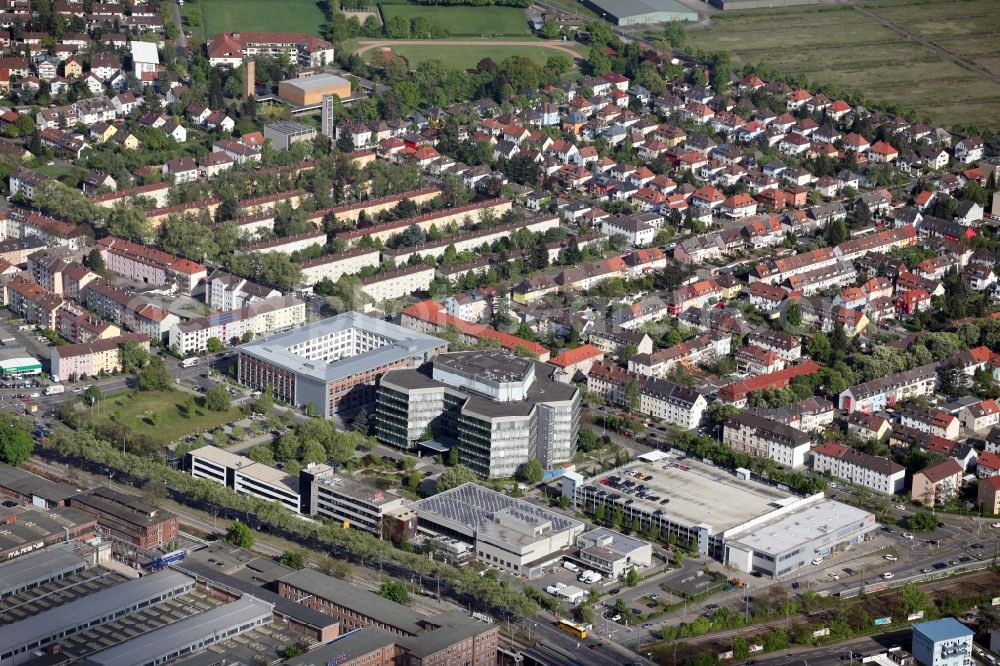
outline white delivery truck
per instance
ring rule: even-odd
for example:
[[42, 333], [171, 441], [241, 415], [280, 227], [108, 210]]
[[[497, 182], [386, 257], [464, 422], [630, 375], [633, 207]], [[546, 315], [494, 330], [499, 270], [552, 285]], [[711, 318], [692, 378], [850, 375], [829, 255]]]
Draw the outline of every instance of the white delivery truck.
[[45, 390], [45, 396], [54, 395], [64, 393], [65, 389], [64, 385], [58, 384], [48, 386]]
[[563, 563], [563, 567], [567, 570], [575, 573], [579, 571], [579, 567], [572, 562], [567, 561]]

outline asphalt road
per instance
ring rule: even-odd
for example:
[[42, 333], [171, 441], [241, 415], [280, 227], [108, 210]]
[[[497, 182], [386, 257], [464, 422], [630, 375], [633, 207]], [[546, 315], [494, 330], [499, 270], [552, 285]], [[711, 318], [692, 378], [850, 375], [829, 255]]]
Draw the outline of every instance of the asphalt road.
[[861, 662], [852, 655], [857, 654], [865, 655], [883, 651], [897, 644], [907, 651], [910, 647], [911, 633], [910, 629], [905, 629], [872, 636], [859, 638], [831, 645], [768, 657], [762, 657], [757, 660], [759, 666], [801, 666], [806, 663], [810, 666], [839, 665], [846, 665]]

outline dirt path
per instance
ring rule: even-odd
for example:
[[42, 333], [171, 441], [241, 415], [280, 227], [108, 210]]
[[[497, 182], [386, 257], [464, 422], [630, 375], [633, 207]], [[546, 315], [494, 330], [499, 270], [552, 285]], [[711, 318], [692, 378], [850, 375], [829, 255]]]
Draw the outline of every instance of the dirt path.
[[359, 55], [374, 48], [387, 47], [398, 45], [456, 46], [507, 46], [542, 47], [562, 52], [575, 59], [583, 57], [579, 53], [559, 40], [461, 40], [360, 40], [358, 48], [353, 52]]
[[886, 28], [911, 41], [919, 44], [940, 54], [964, 68], [977, 73], [983, 78], [1000, 84], [1000, 76], [988, 69], [963, 58], [948, 50], [938, 45], [932, 41], [910, 31], [898, 24], [877, 14], [858, 3], [853, 3], [855, 10], [867, 16]]

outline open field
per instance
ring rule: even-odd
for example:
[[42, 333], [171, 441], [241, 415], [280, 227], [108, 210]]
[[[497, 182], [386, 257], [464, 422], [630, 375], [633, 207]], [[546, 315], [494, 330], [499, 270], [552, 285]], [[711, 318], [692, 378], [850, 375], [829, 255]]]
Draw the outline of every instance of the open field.
[[570, 43], [555, 41], [481, 41], [449, 40], [438, 41], [388, 40], [361, 40], [356, 52], [360, 54], [368, 53], [368, 57], [375, 53], [377, 48], [385, 46], [391, 48], [394, 54], [407, 58], [412, 68], [427, 60], [438, 59], [451, 67], [466, 69], [474, 67], [484, 58], [490, 58], [499, 63], [510, 56], [524, 56], [543, 64], [553, 53], [562, 53], [574, 58], [580, 56]]
[[977, 125], [1000, 128], [1000, 117], [994, 112], [1000, 105], [1000, 44], [995, 36], [1000, 33], [1000, 0], [959, 0], [930, 3], [926, 0], [880, 0], [857, 6], [816, 6], [714, 16], [710, 28], [689, 31], [691, 46], [710, 51], [727, 50], [736, 64], [763, 64], [787, 75], [802, 77], [812, 85], [829, 84], [844, 92], [861, 92], [869, 102], [886, 101], [901, 104], [936, 123], [948, 125]]
[[462, 36], [475, 36], [501, 34], [506, 35], [526, 35], [530, 34], [525, 11], [518, 8], [489, 6], [479, 7], [459, 6], [451, 7], [383, 4], [381, 8], [384, 20], [387, 24], [394, 17], [400, 16], [409, 20], [419, 17], [425, 17], [431, 23], [448, 30], [450, 34]]
[[[185, 413], [185, 404], [191, 394], [175, 391], [155, 392], [137, 392], [108, 397], [98, 405], [102, 413], [116, 413], [118, 422], [128, 426], [158, 443], [165, 444], [197, 432], [205, 432], [223, 424], [242, 417], [238, 409], [232, 408], [227, 412], [216, 412], [205, 409], [202, 405], [203, 398], [197, 396], [195, 413], [189, 418]], [[158, 425], [153, 424], [153, 413], [158, 413], [161, 419]]]
[[184, 9], [189, 11], [191, 4], [200, 8], [203, 17], [201, 26], [191, 29], [195, 37], [201, 37], [203, 32], [205, 41], [221, 32], [245, 31], [252, 32], [301, 32], [312, 35], [320, 36], [320, 27], [326, 23], [326, 17], [315, 0], [282, 0], [279, 4], [267, 0], [187, 0]]

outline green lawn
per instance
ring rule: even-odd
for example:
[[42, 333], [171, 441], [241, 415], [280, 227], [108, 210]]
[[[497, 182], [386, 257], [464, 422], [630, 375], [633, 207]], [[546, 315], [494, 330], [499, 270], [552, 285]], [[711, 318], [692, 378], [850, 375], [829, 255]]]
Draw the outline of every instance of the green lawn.
[[401, 16], [409, 20], [421, 16], [426, 18], [432, 23], [447, 29], [451, 35], [462, 36], [474, 36], [502, 34], [507, 36], [526, 35], [530, 34], [526, 16], [523, 9], [508, 7], [451, 7], [404, 5], [381, 5], [384, 20], [387, 24], [393, 17]]
[[326, 23], [326, 17], [315, 0], [282, 0], [278, 3], [271, 0], [191, 0], [185, 3], [185, 11], [189, 4], [196, 5], [202, 10], [202, 26], [191, 30], [196, 38], [202, 30], [206, 40], [221, 32], [245, 31], [250, 32], [301, 32], [321, 37], [320, 27]]
[[[157, 443], [166, 444], [180, 439], [190, 434], [203, 433], [225, 423], [243, 417], [237, 408], [232, 408], [226, 413], [209, 411], [202, 406], [202, 397], [196, 398], [197, 406], [194, 414], [190, 419], [184, 414], [184, 406], [191, 394], [173, 390], [160, 392], [137, 392], [110, 397], [99, 403], [95, 410], [95, 418], [105, 418], [117, 412], [119, 422], [149, 437]], [[159, 425], [153, 425], [152, 414], [159, 413], [161, 418]]]
[[[451, 67], [465, 69], [473, 68], [484, 58], [490, 58], [498, 63], [511, 56], [525, 56], [543, 64], [551, 55], [563, 52], [542, 47], [528, 46], [491, 46], [488, 42], [480, 46], [474, 46], [408, 44], [404, 42], [396, 42], [391, 48], [395, 54], [406, 58], [412, 68], [427, 60], [439, 59]], [[375, 54], [377, 50], [373, 49], [365, 54], [369, 57]]]
[[[1000, 103], [1000, 86], [914, 40], [891, 30], [854, 6], [807, 6], [795, 8], [715, 15], [711, 27], [688, 31], [691, 47], [709, 51], [728, 50], [735, 65], [763, 63], [785, 74], [804, 77], [811, 85], [832, 84], [842, 91], [862, 93], [870, 101], [898, 102], [935, 122], [946, 125], [976, 124], [995, 128], [1000, 127], [1000, 117], [994, 111]], [[1000, 0], [972, 0], [942, 3], [923, 0], [881, 0], [863, 5], [868, 10], [976, 64], [1000, 74], [1000, 60], [995, 35], [1000, 26]]]
[[83, 168], [69, 164], [63, 165], [55, 165], [51, 166], [45, 165], [40, 166], [35, 170], [53, 179], [60, 180], [70, 187], [76, 188], [87, 174], [87, 170]]

